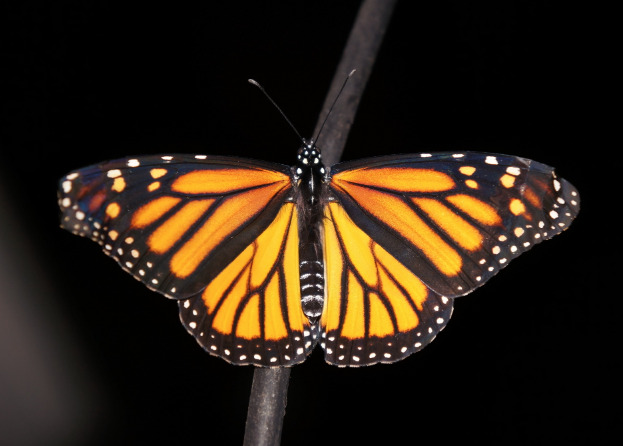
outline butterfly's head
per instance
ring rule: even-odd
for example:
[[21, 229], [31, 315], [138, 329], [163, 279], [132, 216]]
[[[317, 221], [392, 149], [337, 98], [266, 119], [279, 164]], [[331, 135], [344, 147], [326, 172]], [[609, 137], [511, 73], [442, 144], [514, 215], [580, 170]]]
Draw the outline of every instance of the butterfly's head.
[[313, 140], [309, 141], [303, 140], [303, 144], [299, 149], [297, 153], [297, 175], [302, 176], [305, 171], [313, 172], [324, 176], [325, 170], [322, 160], [321, 151], [315, 145]]

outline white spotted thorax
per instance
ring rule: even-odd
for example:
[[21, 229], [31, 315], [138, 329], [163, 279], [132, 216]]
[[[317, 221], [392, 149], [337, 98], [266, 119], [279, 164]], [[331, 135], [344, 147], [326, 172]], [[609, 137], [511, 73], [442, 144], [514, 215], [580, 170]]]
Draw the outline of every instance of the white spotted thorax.
[[322, 162], [322, 156], [320, 150], [315, 145], [313, 141], [308, 142], [304, 142], [303, 146], [297, 151], [297, 164], [295, 168], [295, 175], [300, 178], [306, 168], [311, 168], [318, 171], [323, 177], [326, 173], [326, 170]]

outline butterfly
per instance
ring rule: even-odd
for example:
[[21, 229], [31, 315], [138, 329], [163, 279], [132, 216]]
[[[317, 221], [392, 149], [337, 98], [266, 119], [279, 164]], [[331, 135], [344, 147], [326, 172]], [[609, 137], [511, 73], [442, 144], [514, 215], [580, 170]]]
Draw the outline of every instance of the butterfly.
[[289, 366], [302, 362], [319, 343], [328, 363], [340, 366], [359, 366], [395, 362], [423, 348], [444, 328], [452, 314], [454, 298], [473, 292], [520, 254], [566, 229], [580, 210], [578, 190], [544, 164], [517, 156], [472, 152], [424, 153], [376, 157], [324, 167], [319, 148], [304, 141], [293, 167], [241, 158], [205, 155], [171, 155], [124, 158], [76, 170], [60, 180], [59, 198], [62, 228], [97, 242], [122, 268], [151, 289], [178, 301], [181, 322], [206, 351], [231, 363], [261, 366]]

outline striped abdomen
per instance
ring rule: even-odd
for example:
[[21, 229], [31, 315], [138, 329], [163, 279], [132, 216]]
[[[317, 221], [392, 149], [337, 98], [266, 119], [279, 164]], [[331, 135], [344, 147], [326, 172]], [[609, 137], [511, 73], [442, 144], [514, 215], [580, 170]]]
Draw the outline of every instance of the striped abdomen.
[[300, 264], [300, 276], [302, 309], [304, 313], [310, 320], [313, 324], [322, 313], [324, 298], [324, 273], [323, 262], [316, 260], [302, 260]]

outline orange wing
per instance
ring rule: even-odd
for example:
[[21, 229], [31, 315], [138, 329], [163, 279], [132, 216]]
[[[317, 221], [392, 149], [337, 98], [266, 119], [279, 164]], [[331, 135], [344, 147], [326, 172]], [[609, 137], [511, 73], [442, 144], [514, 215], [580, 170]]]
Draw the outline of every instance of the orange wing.
[[579, 194], [571, 184], [555, 175], [553, 169], [537, 162], [512, 156], [470, 152], [389, 156], [343, 163], [333, 166], [325, 195], [324, 243], [326, 294], [321, 322], [321, 340], [326, 350], [326, 360], [333, 364], [350, 366], [396, 361], [423, 347], [443, 328], [451, 315], [452, 298], [467, 294], [484, 283], [517, 256], [543, 240], [550, 238], [567, 228], [579, 211]]
[[415, 275], [405, 267], [354, 223], [339, 203], [333, 202], [326, 205], [323, 229], [324, 235], [326, 291], [324, 307], [320, 322], [322, 333], [321, 344], [325, 350], [325, 361], [340, 366], [353, 366], [368, 365], [380, 362], [395, 362], [421, 349], [433, 340], [438, 332], [444, 328], [452, 313], [452, 300], [433, 292]]
[[557, 177], [552, 168], [534, 161], [512, 156], [471, 152], [382, 157], [339, 164], [333, 169], [330, 187], [332, 193], [359, 227], [435, 292], [450, 297], [465, 295], [484, 283], [517, 256], [543, 240], [550, 238], [566, 229], [579, 211], [579, 196], [576, 189], [567, 181]]
[[315, 336], [301, 307], [301, 292], [300, 288], [298, 218], [296, 207], [293, 203], [285, 203], [273, 222], [254, 240], [198, 295], [179, 302], [181, 319], [187, 329], [207, 351], [235, 364], [251, 364], [267, 366], [291, 365], [304, 361], [315, 344]]
[[302, 361], [313, 344], [309, 324], [302, 314], [300, 299], [298, 240], [298, 218], [292, 196], [293, 192], [289, 167], [228, 157], [177, 155], [121, 159], [71, 172], [61, 180], [59, 203], [63, 213], [62, 227], [76, 234], [93, 239], [128, 272], [150, 288], [172, 298], [179, 299], [182, 319], [187, 328], [208, 351], [234, 363], [266, 365], [285, 365]]
[[267, 163], [258, 163], [224, 157], [193, 157], [189, 155], [175, 155], [123, 159], [89, 167], [70, 173], [61, 180], [59, 202], [63, 215], [61, 222], [62, 227], [78, 235], [90, 238], [101, 245], [105, 253], [117, 260], [121, 267], [150, 288], [176, 299], [186, 298], [200, 291], [255, 239], [274, 219], [283, 203], [292, 193], [288, 167]]

